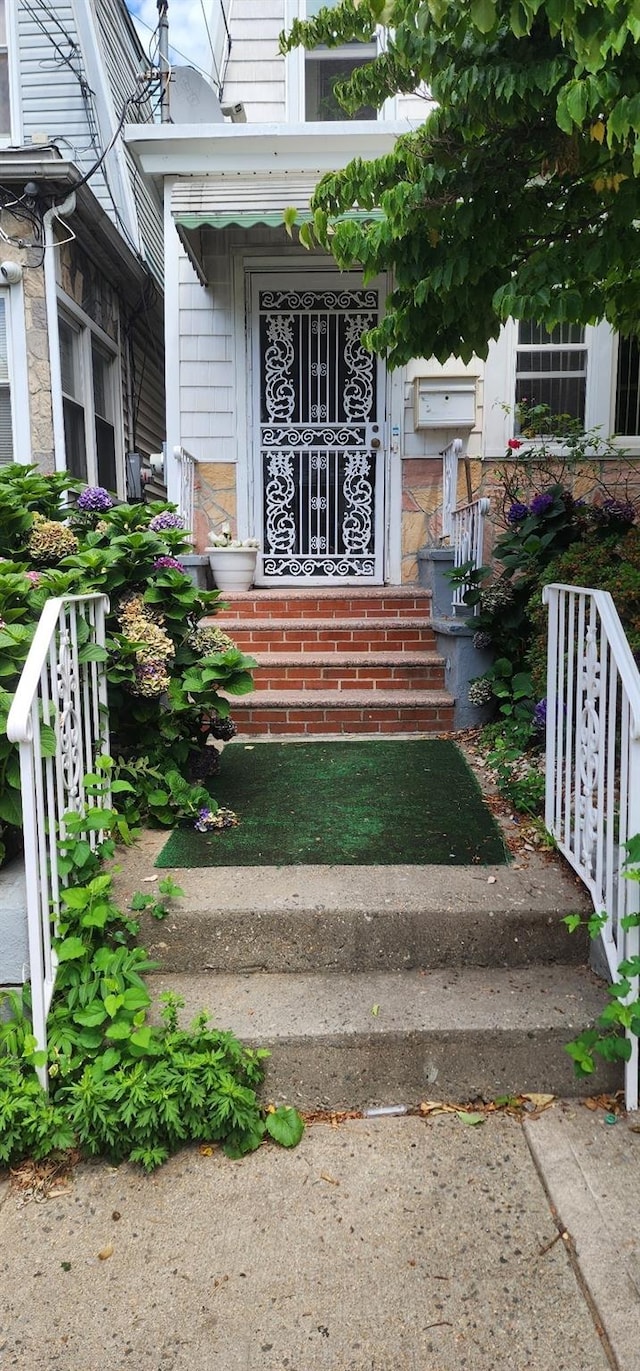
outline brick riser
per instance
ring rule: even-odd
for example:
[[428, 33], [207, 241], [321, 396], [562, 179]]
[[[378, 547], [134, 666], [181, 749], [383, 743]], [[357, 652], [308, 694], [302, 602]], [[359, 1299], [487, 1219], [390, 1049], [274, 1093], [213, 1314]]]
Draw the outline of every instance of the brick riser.
[[425, 702], [414, 691], [415, 702], [392, 701], [387, 694], [379, 704], [346, 702], [344, 706], [326, 698], [293, 700], [291, 693], [286, 695], [273, 691], [273, 702], [264, 699], [265, 692], [254, 693], [249, 704], [232, 702], [232, 713], [240, 735], [286, 735], [341, 734], [442, 733], [452, 729], [453, 702], [449, 703], [443, 692], [436, 701]]
[[232, 712], [241, 736], [378, 735], [451, 731], [453, 720], [453, 702], [443, 689], [443, 663], [434, 650], [435, 638], [429, 622], [430, 596], [419, 588], [368, 588], [363, 590], [272, 590], [237, 594], [215, 620], [245, 652], [257, 657], [256, 689], [250, 697], [232, 700]]
[[312, 624], [300, 618], [285, 620], [261, 620], [253, 624], [219, 615], [215, 623], [231, 636], [240, 648], [247, 653], [310, 652], [365, 652], [376, 653], [395, 650], [396, 653], [434, 650], [435, 638], [428, 621], [384, 622], [374, 618], [368, 624], [355, 619], [320, 620]]
[[434, 654], [414, 654], [415, 660], [407, 653], [399, 660], [395, 654], [385, 654], [390, 660], [386, 662], [372, 654], [361, 654], [360, 658], [348, 657], [335, 663], [330, 659], [339, 655], [334, 653], [319, 657], [310, 653], [287, 654], [260, 654], [260, 666], [253, 671], [257, 690], [300, 691], [306, 692], [314, 690], [343, 691], [444, 690], [444, 661]]
[[229, 617], [247, 620], [283, 619], [406, 618], [429, 618], [431, 610], [431, 593], [419, 588], [395, 587], [390, 589], [374, 588], [359, 590], [351, 588], [340, 591], [296, 590], [253, 590], [222, 595], [222, 599], [229, 606], [215, 617], [219, 620]]

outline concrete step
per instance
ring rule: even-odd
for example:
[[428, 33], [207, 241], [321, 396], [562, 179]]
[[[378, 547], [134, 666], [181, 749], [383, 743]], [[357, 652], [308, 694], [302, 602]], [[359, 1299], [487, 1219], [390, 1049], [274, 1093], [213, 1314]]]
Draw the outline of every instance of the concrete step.
[[400, 1102], [414, 1107], [425, 1098], [464, 1101], [532, 1090], [570, 1096], [620, 1088], [622, 1070], [604, 1063], [587, 1082], [577, 1080], [564, 1044], [594, 1020], [606, 1002], [602, 986], [589, 971], [561, 965], [510, 970], [470, 968], [428, 972], [214, 975], [150, 977], [154, 998], [170, 988], [185, 998], [184, 1022], [204, 1008], [219, 1026], [233, 1029], [246, 1044], [268, 1048], [273, 1054], [268, 1063], [264, 1093], [267, 1098], [290, 1102], [304, 1108], [362, 1108], [368, 1105]]
[[220, 611], [218, 618], [301, 618], [305, 620], [316, 618], [366, 618], [431, 616], [431, 592], [417, 585], [389, 587], [338, 587], [300, 589], [292, 588], [255, 588], [247, 592], [225, 592], [224, 599], [230, 609]]
[[428, 652], [402, 653], [351, 653], [333, 652], [317, 653], [297, 652], [260, 653], [258, 657], [259, 666], [253, 673], [257, 689], [273, 690], [358, 690], [362, 691], [428, 689], [444, 690], [444, 659], [436, 653]]
[[285, 651], [324, 653], [375, 652], [400, 652], [435, 651], [435, 636], [427, 618], [409, 616], [399, 619], [394, 616], [365, 618], [278, 618], [268, 619], [228, 618], [220, 614], [213, 620], [203, 621], [223, 628], [243, 651], [275, 653]]
[[454, 700], [446, 692], [433, 690], [386, 691], [336, 690], [281, 691], [275, 690], [255, 690], [250, 696], [231, 699], [232, 714], [240, 737], [272, 734], [294, 736], [304, 736], [317, 734], [340, 735], [346, 734], [443, 733], [451, 731]]
[[[561, 919], [566, 913], [588, 910], [588, 902], [566, 872], [538, 861], [529, 872], [508, 867], [402, 866], [376, 867], [213, 867], [172, 873], [185, 893], [174, 914], [161, 924], [148, 917], [142, 920], [142, 941], [164, 972], [286, 973], [390, 971], [470, 966], [519, 967], [556, 962], [579, 965], [588, 959], [587, 935], [569, 934]], [[122, 893], [126, 903], [136, 886], [133, 877]]]

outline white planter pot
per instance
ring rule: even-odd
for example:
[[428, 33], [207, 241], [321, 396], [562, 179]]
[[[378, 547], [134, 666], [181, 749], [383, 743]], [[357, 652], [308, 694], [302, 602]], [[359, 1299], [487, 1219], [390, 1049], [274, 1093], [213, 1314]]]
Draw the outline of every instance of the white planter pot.
[[215, 586], [221, 591], [244, 591], [249, 589], [254, 581], [257, 553], [257, 548], [208, 548], [207, 552]]

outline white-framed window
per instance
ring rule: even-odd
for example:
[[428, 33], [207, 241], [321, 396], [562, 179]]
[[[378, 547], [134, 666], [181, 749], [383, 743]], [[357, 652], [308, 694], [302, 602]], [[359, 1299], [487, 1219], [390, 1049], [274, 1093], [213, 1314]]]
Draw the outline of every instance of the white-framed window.
[[[586, 326], [564, 325], [550, 333], [538, 326], [510, 319], [489, 347], [484, 376], [483, 453], [490, 458], [503, 457], [508, 439], [523, 435], [524, 424], [519, 425], [518, 404], [530, 409], [537, 404], [546, 405], [553, 414], [569, 414], [583, 424], [586, 431], [598, 429], [603, 438], [616, 438], [618, 446], [633, 454], [640, 454], [640, 344], [637, 340], [618, 337], [607, 322]], [[556, 429], [557, 440], [561, 443], [562, 434]]]
[[516, 432], [519, 432], [522, 412], [547, 411], [550, 421], [555, 422], [565, 416], [581, 424], [585, 423], [587, 386], [587, 364], [588, 352], [584, 327], [570, 323], [560, 324], [550, 331], [534, 321], [519, 321], [516, 349], [515, 402]]
[[10, 88], [9, 50], [8, 43], [7, 0], [0, 0], [0, 142], [4, 142], [10, 139], [12, 130]]
[[[364, 106], [353, 114], [348, 114], [337, 101], [334, 91], [335, 84], [347, 79], [357, 67], [364, 65], [378, 54], [377, 42], [366, 44], [355, 41], [336, 48], [321, 46], [304, 54], [304, 122], [331, 122], [354, 119], [363, 120], [376, 120], [379, 115], [373, 106]], [[312, 18], [327, 4], [327, 0], [306, 0], [306, 18]]]
[[67, 471], [91, 485], [100, 485], [118, 494], [123, 491], [123, 445], [119, 355], [116, 348], [91, 322], [61, 309], [58, 319], [61, 384]]
[[640, 435], [640, 341], [637, 336], [627, 337], [619, 335], [617, 353], [614, 434], [623, 437]]

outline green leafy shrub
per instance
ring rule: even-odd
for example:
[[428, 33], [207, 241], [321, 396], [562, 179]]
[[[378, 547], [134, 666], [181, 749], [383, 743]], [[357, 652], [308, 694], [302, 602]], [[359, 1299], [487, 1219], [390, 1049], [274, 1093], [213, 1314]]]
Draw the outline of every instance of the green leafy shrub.
[[[146, 821], [169, 824], [197, 813], [204, 803], [216, 807], [201, 786], [189, 787], [188, 776], [203, 774], [198, 760], [207, 741], [208, 718], [213, 714], [225, 720], [229, 715], [229, 696], [241, 696], [253, 689], [253, 659], [242, 654], [221, 630], [201, 625], [204, 616], [216, 614], [220, 593], [198, 591], [180, 563], [180, 554], [189, 548], [188, 535], [173, 508], [167, 504], [115, 505], [101, 488], [83, 490], [75, 504], [62, 503], [66, 489], [77, 492], [81, 485], [62, 475], [43, 476], [34, 468], [13, 465], [0, 470], [0, 553], [6, 560], [0, 562], [0, 721], [4, 724], [40, 612], [49, 596], [101, 591], [110, 598], [107, 620], [107, 669], [112, 750], [120, 765], [118, 800], [136, 823]], [[17, 754], [3, 732], [0, 742], [0, 825], [16, 829], [21, 821]], [[130, 791], [124, 790], [129, 768], [138, 766], [135, 815]], [[163, 785], [158, 784], [158, 768], [163, 772]]]
[[[56, 1149], [78, 1146], [87, 1155], [102, 1155], [117, 1163], [127, 1158], [150, 1172], [186, 1142], [219, 1142], [228, 1156], [239, 1157], [256, 1148], [268, 1135], [285, 1147], [297, 1144], [304, 1128], [298, 1112], [286, 1107], [264, 1109], [257, 1097], [267, 1051], [246, 1049], [232, 1033], [211, 1027], [203, 1013], [186, 1029], [179, 1025], [180, 998], [167, 992], [159, 1025], [149, 1021], [151, 998], [143, 976], [155, 967], [144, 948], [135, 945], [139, 927], [136, 916], [145, 909], [158, 919], [167, 916], [167, 902], [183, 894], [169, 876], [159, 883], [159, 896], [136, 894], [125, 912], [114, 902], [113, 877], [99, 868], [112, 849], [109, 838], [100, 852], [85, 856], [74, 839], [64, 838], [64, 852], [71, 883], [62, 893], [60, 918], [55, 942], [58, 964], [55, 993], [48, 1018], [49, 1098], [40, 1088], [33, 1068], [44, 1063], [31, 1032], [28, 990], [3, 996], [12, 1017], [0, 1024], [0, 1162], [11, 1165], [28, 1155], [42, 1157]], [[102, 808], [94, 812], [117, 832], [122, 820]], [[91, 822], [91, 810], [83, 816], [64, 816], [72, 831], [74, 818], [84, 831]]]

